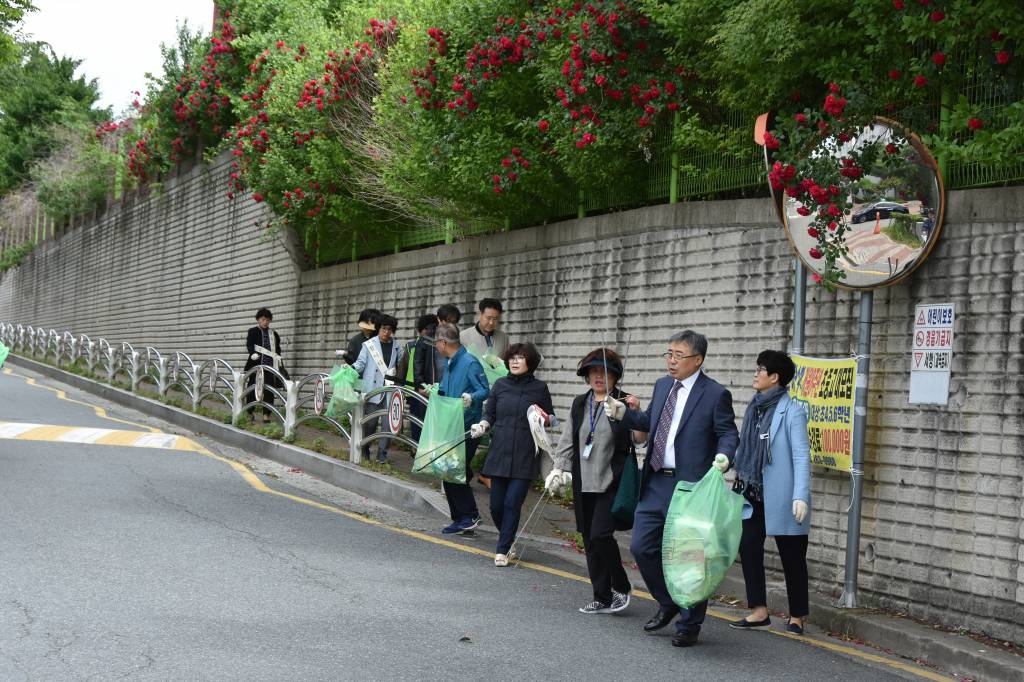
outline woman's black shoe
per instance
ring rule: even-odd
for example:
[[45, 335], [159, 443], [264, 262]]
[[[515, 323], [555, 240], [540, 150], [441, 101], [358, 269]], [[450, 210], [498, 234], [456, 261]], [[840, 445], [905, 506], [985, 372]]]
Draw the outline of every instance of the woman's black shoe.
[[770, 617], [766, 617], [765, 619], [758, 621], [749, 621], [744, 618], [730, 623], [730, 627], [740, 629], [747, 629], [767, 626], [771, 624]]
[[651, 619], [644, 624], [643, 629], [647, 632], [652, 632], [660, 629], [668, 625], [678, 614], [680, 610], [661, 607], [658, 611]]
[[801, 625], [788, 621], [786, 626], [786, 630], [791, 633], [795, 634], [800, 635], [804, 634], [804, 629]]

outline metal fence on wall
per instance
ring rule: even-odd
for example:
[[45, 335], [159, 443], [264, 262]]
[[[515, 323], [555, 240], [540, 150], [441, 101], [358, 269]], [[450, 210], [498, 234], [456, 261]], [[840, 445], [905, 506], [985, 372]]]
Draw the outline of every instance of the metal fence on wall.
[[[630, 172], [632, 182], [601, 189], [581, 187], [566, 191], [559, 202], [548, 207], [540, 222], [550, 222], [584, 215], [660, 203], [766, 192], [767, 182], [761, 150], [752, 142], [752, 123], [760, 112], [731, 110], [720, 113], [718, 122], [739, 139], [750, 139], [750, 153], [733, 154], [725, 151], [684, 151], [672, 156], [670, 125], [657, 130], [650, 158], [636, 165]], [[489, 221], [476, 221], [456, 226], [453, 222], [413, 228], [395, 228], [384, 225], [364, 226], [348, 244], [333, 244], [316, 259], [320, 265], [371, 257], [449, 242], [455, 239], [529, 226], [538, 221], [520, 224], [509, 219]], [[986, 73], [982, 54], [959, 54], [955, 61], [968, 73], [960, 92], [946, 92], [944, 99], [903, 109], [893, 117], [916, 131], [939, 130], [944, 126], [941, 111], [962, 95], [981, 110], [994, 129], [1009, 123], [1015, 110], [1010, 106], [1020, 99], [1019, 87], [995, 84], [981, 74]], [[0, 224], [0, 270], [16, 265], [28, 245], [52, 238], [84, 221], [82, 217], [68, 225], [59, 225], [39, 210], [12, 225]], [[1014, 164], [998, 166], [979, 160], [950, 160], [944, 164], [946, 189], [958, 189], [1024, 183], [1024, 157]], [[963, 140], [970, 130], [946, 132], [954, 139]]]
[[[300, 425], [317, 421], [349, 442], [349, 462], [360, 463], [364, 449], [377, 440], [390, 439], [415, 450], [418, 443], [406, 434], [413, 426], [422, 428], [422, 420], [404, 407], [414, 402], [426, 406], [426, 398], [408, 387], [390, 385], [359, 394], [359, 399], [338, 415], [329, 409], [333, 390], [327, 373], [315, 373], [292, 380], [272, 366], [258, 365], [246, 371], [239, 371], [223, 359], [213, 358], [197, 362], [183, 352], [163, 353], [151, 346], [139, 351], [129, 342], [111, 343], [105, 339], [0, 321], [0, 340], [14, 352], [64, 368], [74, 369], [113, 386], [119, 385], [136, 394], [145, 383], [160, 398], [166, 400], [175, 394], [184, 398], [187, 407], [197, 413], [206, 402], [220, 403], [229, 411], [231, 423], [237, 425], [258, 408], [279, 424], [284, 440], [293, 440]], [[376, 423], [385, 424], [386, 428], [376, 429]]]

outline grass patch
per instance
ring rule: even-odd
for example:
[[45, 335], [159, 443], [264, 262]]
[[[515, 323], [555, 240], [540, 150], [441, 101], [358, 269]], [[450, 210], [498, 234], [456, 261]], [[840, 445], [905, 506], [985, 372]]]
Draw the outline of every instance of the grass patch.
[[882, 229], [882, 233], [894, 241], [914, 248], [918, 248], [922, 247], [924, 243], [918, 235], [917, 223], [924, 218], [920, 216], [909, 216], [901, 214], [893, 214], [892, 218], [889, 225]]

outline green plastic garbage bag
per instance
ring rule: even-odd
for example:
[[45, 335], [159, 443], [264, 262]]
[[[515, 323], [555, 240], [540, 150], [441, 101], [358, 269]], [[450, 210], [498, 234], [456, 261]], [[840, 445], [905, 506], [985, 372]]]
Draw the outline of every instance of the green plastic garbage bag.
[[480, 361], [485, 373], [489, 386], [493, 386], [497, 380], [508, 375], [509, 373], [508, 369], [503, 361], [489, 349], [483, 356], [479, 355], [477, 350], [467, 350]]
[[359, 394], [362, 388], [362, 380], [353, 367], [347, 366], [334, 366], [329, 375], [329, 380], [332, 385], [332, 395], [326, 411], [327, 415], [333, 418], [339, 418], [352, 410], [360, 399]]
[[740, 495], [729, 490], [720, 471], [713, 466], [698, 483], [678, 481], [667, 513], [663, 537], [662, 554], [663, 571], [669, 593], [676, 604], [688, 609], [712, 596], [736, 558], [742, 533], [742, 519], [744, 500]]
[[438, 395], [438, 389], [436, 385], [431, 388], [420, 438], [412, 467], [412, 473], [425, 474], [444, 481], [463, 484], [467, 482], [464, 418], [464, 409], [462, 399]]
[[0, 367], [2, 367], [9, 353], [9, 348], [5, 346], [1, 341], [0, 344]]

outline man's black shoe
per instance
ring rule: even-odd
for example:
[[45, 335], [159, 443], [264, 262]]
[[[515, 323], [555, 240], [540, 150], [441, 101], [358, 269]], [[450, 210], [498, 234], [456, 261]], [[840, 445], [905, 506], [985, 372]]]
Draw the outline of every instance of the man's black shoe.
[[672, 645], [676, 647], [690, 647], [696, 645], [698, 641], [699, 631], [691, 630], [689, 631], [679, 632], [672, 638]]
[[666, 626], [679, 614], [679, 610], [670, 608], [661, 607], [655, 615], [648, 621], [643, 626], [644, 631], [649, 632], [653, 632], [661, 629]]

